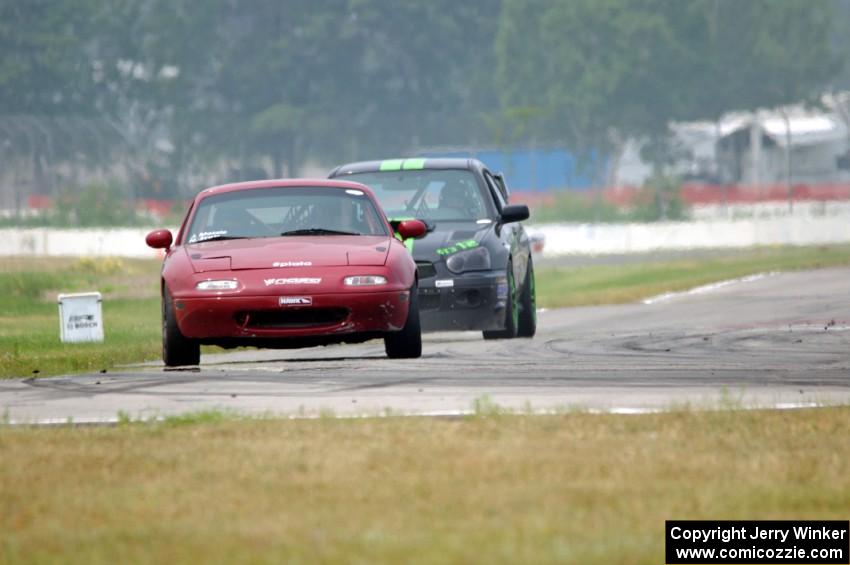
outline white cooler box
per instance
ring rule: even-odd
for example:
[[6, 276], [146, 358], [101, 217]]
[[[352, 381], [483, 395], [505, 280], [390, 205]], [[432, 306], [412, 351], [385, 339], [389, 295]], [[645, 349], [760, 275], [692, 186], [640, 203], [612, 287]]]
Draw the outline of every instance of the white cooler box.
[[58, 298], [60, 319], [60, 337], [62, 342], [102, 342], [104, 338], [102, 310], [102, 295], [98, 292], [88, 292], [90, 293], [60, 294]]

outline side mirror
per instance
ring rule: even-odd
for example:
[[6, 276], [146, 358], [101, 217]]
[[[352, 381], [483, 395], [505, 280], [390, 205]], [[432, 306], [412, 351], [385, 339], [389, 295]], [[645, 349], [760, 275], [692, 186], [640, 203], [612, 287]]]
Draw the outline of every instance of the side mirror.
[[145, 239], [147, 245], [152, 248], [157, 249], [169, 249], [173, 241], [172, 233], [166, 229], [161, 229], [150, 232]]
[[527, 205], [518, 204], [516, 205], [508, 205], [503, 208], [501, 214], [501, 223], [509, 223], [521, 221], [528, 219], [530, 215], [529, 209]]
[[424, 222], [415, 219], [413, 220], [407, 220], [401, 221], [398, 225], [397, 230], [402, 239], [404, 240], [412, 238], [414, 239], [423, 237], [426, 234], [427, 228]]

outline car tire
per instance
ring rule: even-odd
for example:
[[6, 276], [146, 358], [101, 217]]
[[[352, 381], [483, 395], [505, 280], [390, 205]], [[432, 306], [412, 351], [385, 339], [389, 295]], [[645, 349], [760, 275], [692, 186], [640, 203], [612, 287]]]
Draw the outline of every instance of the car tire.
[[172, 299], [166, 288], [163, 293], [162, 306], [162, 353], [164, 364], [168, 367], [198, 365], [200, 361], [200, 344], [195, 340], [189, 339], [182, 335], [177, 324], [173, 309]]
[[505, 322], [504, 329], [500, 330], [486, 330], [482, 332], [484, 340], [499, 339], [511, 339], [517, 337], [517, 328], [519, 324], [519, 309], [516, 285], [513, 274], [512, 261], [507, 264], [507, 276], [508, 294], [505, 312]]
[[536, 302], [536, 293], [535, 280], [532, 261], [529, 257], [523, 289], [519, 301], [520, 306], [517, 332], [518, 337], [533, 337], [536, 332], [537, 321]]
[[414, 284], [410, 290], [409, 299], [409, 307], [407, 319], [404, 326], [400, 331], [387, 334], [384, 339], [387, 357], [392, 359], [419, 358], [422, 352], [421, 329], [418, 302], [418, 285]]

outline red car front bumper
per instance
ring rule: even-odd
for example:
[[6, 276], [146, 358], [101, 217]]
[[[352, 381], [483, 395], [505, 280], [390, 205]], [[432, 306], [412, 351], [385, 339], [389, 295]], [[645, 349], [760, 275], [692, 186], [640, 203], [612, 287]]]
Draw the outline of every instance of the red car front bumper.
[[176, 298], [173, 305], [179, 330], [184, 336], [195, 339], [238, 338], [291, 338], [397, 331], [403, 327], [407, 318], [409, 303], [409, 291], [394, 291], [321, 294], [310, 296], [311, 305], [280, 304], [282, 295], [250, 296], [223, 296]]

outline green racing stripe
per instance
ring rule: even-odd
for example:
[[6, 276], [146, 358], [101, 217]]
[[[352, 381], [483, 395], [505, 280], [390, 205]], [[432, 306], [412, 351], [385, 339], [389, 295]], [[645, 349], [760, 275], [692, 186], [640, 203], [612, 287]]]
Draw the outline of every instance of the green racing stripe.
[[419, 170], [424, 169], [426, 159], [422, 158], [412, 158], [410, 159], [397, 159], [385, 160], [380, 163], [379, 170], [383, 172], [389, 171], [410, 170]]
[[381, 171], [397, 171], [402, 169], [403, 159], [394, 159], [392, 160], [386, 160], [381, 162], [379, 169]]
[[405, 160], [402, 167], [403, 170], [417, 170], [424, 169], [425, 162], [425, 158], [414, 158]]

